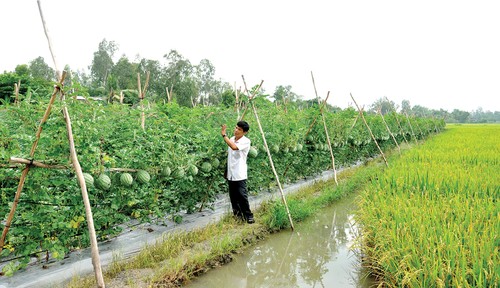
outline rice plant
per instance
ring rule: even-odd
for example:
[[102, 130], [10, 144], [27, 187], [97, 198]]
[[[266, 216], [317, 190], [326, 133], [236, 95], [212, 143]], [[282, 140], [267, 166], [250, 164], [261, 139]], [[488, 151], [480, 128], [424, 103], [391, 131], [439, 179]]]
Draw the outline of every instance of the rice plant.
[[500, 125], [464, 125], [448, 127], [445, 132], [432, 138], [424, 144], [407, 151], [399, 158], [395, 156], [389, 160], [391, 164], [384, 174], [365, 190], [360, 197], [360, 210], [358, 218], [362, 225], [362, 241], [365, 247], [366, 265], [370, 266], [383, 285], [390, 287], [498, 287], [500, 266], [499, 250], [500, 244], [500, 205], [498, 201], [500, 193]]

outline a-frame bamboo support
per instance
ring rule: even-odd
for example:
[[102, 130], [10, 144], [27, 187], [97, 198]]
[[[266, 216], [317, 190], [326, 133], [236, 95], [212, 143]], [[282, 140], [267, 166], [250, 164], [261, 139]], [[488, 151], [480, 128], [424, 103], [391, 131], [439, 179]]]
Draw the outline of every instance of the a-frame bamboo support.
[[[0, 252], [2, 251], [4, 244], [5, 239], [13, 219], [26, 178], [32, 164], [30, 159], [30, 163], [26, 164], [25, 168], [22, 171], [14, 199], [10, 212], [6, 221], [2, 235], [0, 239]], [[64, 72], [58, 84], [54, 88], [53, 93], [49, 101], [49, 103], [43, 116], [41, 120], [36, 133], [35, 138], [30, 151], [30, 158], [33, 159], [43, 127], [43, 125], [47, 120], [50, 114], [53, 104], [63, 82], [66, 75]]]
[[408, 115], [406, 111], [404, 113], [406, 117], [408, 124], [409, 124], [412, 135], [413, 139], [414, 137], [415, 144], [419, 145], [418, 144], [418, 142], [415, 134], [411, 123]]
[[[91, 208], [83, 173], [78, 159], [74, 143], [70, 116], [66, 106], [64, 104], [62, 110], [66, 125], [71, 159], [80, 187], [85, 208], [91, 246], [91, 256], [98, 287], [105, 287], [99, 256], [97, 241]], [[4, 228], [0, 242], [0, 252], [4, 245], [5, 238], [14, 215], [26, 177], [29, 171], [33, 161], [34, 154], [38, 144], [42, 130], [43, 125], [47, 120], [54, 102], [57, 94], [61, 94], [61, 100], [64, 101], [64, 93], [62, 89], [66, 74], [66, 70], [61, 74], [57, 68], [57, 63], [55, 55], [52, 50], [52, 46], [48, 31], [42, 11], [40, 0], [37, 1], [42, 22], [54, 63], [59, 81], [55, 87], [47, 108], [38, 128], [30, 153], [30, 162], [23, 170], [13, 204]]]
[[388, 167], [388, 163], [386, 158], [376, 139], [371, 130], [363, 115], [362, 111], [355, 100], [351, 93], [350, 95], [353, 100], [355, 104], [358, 109], [360, 116], [362, 119], [370, 134], [378, 149], [382, 156], [387, 167]]
[[385, 122], [385, 118], [382, 113], [380, 108], [379, 107], [378, 111], [389, 134], [393, 140], [396, 145], [398, 149], [399, 154], [401, 154], [401, 150], [399, 144], [395, 138], [388, 125], [386, 121]]
[[[335, 167], [335, 159], [333, 153], [332, 147], [326, 123], [326, 119], [324, 114], [323, 109], [319, 109], [322, 116], [323, 123], [324, 129], [326, 136], [329, 149], [331, 157], [332, 162], [332, 166], [334, 173], [334, 179], [336, 184], [338, 185], [336, 168]], [[319, 97], [317, 91], [314, 78], [312, 71], [311, 70], [311, 75], [313, 84], [318, 105], [321, 105]], [[327, 97], [327, 99], [330, 93], [328, 90]], [[325, 102], [326, 104], [326, 99]]]
[[[399, 132], [403, 137], [404, 140], [407, 145], [409, 145], [409, 143], [406, 138], [405, 134], [398, 117], [397, 116], [398, 114], [395, 108], [393, 106], [392, 109], [394, 113], [395, 119], [397, 123], [399, 128]], [[388, 103], [389, 101], [389, 100], [386, 96], [385, 98]]]
[[[276, 171], [270, 150], [268, 146], [264, 132], [258, 116], [257, 110], [253, 101], [252, 101], [254, 96], [259, 90], [263, 83], [263, 79], [260, 84], [253, 94], [249, 99], [250, 104], [252, 108], [259, 130], [261, 134], [264, 146], [273, 172], [279, 189], [283, 204], [285, 206], [288, 217], [292, 231], [294, 230], [293, 221], [289, 209], [279, 177]], [[248, 92], [247, 86], [243, 74], [242, 76], [245, 87], [245, 90]]]

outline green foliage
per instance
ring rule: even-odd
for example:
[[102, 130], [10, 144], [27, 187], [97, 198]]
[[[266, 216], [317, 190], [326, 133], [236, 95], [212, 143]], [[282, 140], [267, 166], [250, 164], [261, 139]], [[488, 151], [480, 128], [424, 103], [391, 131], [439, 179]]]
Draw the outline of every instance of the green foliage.
[[[56, 101], [51, 111], [59, 111], [64, 103], [70, 111], [75, 144], [82, 170], [96, 180], [90, 185], [90, 177], [86, 177], [98, 238], [105, 239], [119, 233], [122, 223], [134, 218], [140, 221], [154, 221], [169, 216], [180, 218], [179, 212], [184, 211], [189, 213], [211, 205], [219, 193], [226, 193], [226, 184], [223, 175], [226, 164], [227, 147], [220, 137], [220, 125], [224, 123], [232, 127], [238, 118], [234, 109], [213, 106], [189, 108], [173, 103], [164, 105], [152, 103], [143, 108], [117, 104], [105, 104], [101, 101], [77, 101], [69, 97], [65, 102]], [[5, 242], [15, 249], [1, 257], [16, 255], [23, 256], [45, 250], [51, 251], [53, 257], [62, 257], [71, 250], [89, 246], [80, 189], [72, 169], [36, 169], [31, 170], [25, 184], [14, 222]], [[317, 107], [302, 110], [290, 109], [286, 112], [262, 97], [254, 99], [268, 144], [279, 147], [272, 155], [276, 169], [282, 183], [295, 181], [321, 172], [332, 166], [323, 126], [318, 120], [309, 132], [316, 144], [322, 144], [322, 149], [317, 149], [304, 138], [314, 118], [320, 116]], [[47, 103], [23, 101], [17, 106], [11, 105], [0, 111], [0, 164], [7, 164], [10, 157], [28, 158], [38, 124], [46, 108]], [[378, 153], [373, 142], [364, 142], [360, 145], [350, 145], [347, 140], [352, 133], [357, 141], [369, 138], [359, 123], [350, 131], [355, 113], [349, 110], [325, 115], [337, 163], [346, 164], [363, 157], [373, 156]], [[68, 144], [65, 122], [59, 113], [52, 113], [44, 125], [34, 159], [49, 164], [68, 164]], [[259, 151], [255, 158], [248, 158], [249, 172], [248, 186], [251, 194], [273, 188], [276, 184], [254, 116], [249, 109], [245, 119], [251, 126], [248, 136]], [[6, 217], [18, 183], [20, 169], [2, 167], [0, 169], [0, 215]], [[436, 129], [441, 130], [445, 124], [416, 118], [424, 137]], [[135, 174], [136, 181], [120, 181], [122, 174], [114, 168], [141, 170]], [[381, 142], [392, 148], [383, 129], [373, 128]], [[140, 120], [143, 110], [146, 116], [145, 129], [141, 129]], [[377, 126], [382, 122], [367, 118]]]

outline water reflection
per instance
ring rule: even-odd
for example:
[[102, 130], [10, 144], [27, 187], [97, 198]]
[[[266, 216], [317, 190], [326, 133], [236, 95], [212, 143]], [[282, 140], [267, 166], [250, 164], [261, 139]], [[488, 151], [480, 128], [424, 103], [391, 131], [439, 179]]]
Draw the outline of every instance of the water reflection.
[[371, 280], [366, 278], [364, 271], [360, 268], [358, 255], [354, 251], [352, 247], [357, 230], [353, 217], [354, 207], [354, 195], [345, 198], [334, 205], [323, 210], [315, 216], [295, 225], [295, 232], [286, 231], [273, 235], [267, 240], [255, 246], [253, 250], [237, 256], [232, 262], [197, 278], [188, 287], [194, 288], [201, 287], [292, 287], [369, 287], [374, 284]]

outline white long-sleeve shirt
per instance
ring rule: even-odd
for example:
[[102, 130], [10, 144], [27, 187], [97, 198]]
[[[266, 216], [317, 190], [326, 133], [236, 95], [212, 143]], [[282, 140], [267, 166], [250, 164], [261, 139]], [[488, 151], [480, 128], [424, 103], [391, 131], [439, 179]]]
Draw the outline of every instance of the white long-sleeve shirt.
[[245, 136], [243, 136], [236, 142], [234, 136], [229, 139], [238, 147], [238, 150], [233, 150], [228, 146], [228, 155], [227, 162], [228, 164], [227, 179], [231, 181], [238, 181], [247, 179], [247, 158], [251, 144], [250, 139]]

